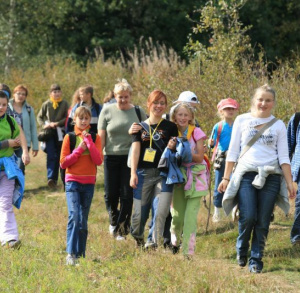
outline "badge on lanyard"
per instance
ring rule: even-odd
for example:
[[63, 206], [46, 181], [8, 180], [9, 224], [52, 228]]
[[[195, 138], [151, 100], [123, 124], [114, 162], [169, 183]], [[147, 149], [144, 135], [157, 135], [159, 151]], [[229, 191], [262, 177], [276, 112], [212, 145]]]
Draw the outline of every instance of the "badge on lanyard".
[[153, 163], [155, 158], [156, 152], [156, 150], [151, 148], [146, 148], [145, 151], [143, 160], [147, 162], [149, 162]]

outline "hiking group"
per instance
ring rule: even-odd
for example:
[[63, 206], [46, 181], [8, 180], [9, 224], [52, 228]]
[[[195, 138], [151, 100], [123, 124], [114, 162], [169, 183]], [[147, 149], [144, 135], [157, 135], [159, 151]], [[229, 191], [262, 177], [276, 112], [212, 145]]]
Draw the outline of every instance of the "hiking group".
[[[238, 116], [239, 103], [231, 98], [221, 99], [216, 108], [221, 121], [215, 124], [208, 140], [208, 151], [212, 150], [212, 158], [208, 158], [205, 142], [207, 137], [201, 128], [201, 112], [200, 102], [194, 92], [183, 91], [167, 113], [168, 101], [166, 94], [160, 90], [153, 90], [146, 99], [147, 115], [142, 107], [133, 105], [131, 99], [133, 90], [128, 81], [122, 78], [104, 100], [103, 107], [95, 101], [93, 86], [87, 85], [75, 90], [71, 107], [62, 97], [61, 87], [57, 84], [51, 85], [48, 98], [43, 104], [35, 119], [34, 109], [27, 103], [28, 89], [23, 85], [18, 85], [12, 93], [7, 85], [0, 83], [0, 240], [3, 247], [20, 248], [20, 242], [13, 206], [20, 208], [25, 188], [24, 184], [25, 168], [30, 161], [29, 150], [35, 158], [40, 148], [47, 154], [47, 183], [50, 189], [57, 188], [59, 173], [64, 185], [68, 212], [66, 251], [66, 265], [76, 265], [81, 257], [85, 257], [88, 234], [88, 217], [95, 189], [97, 167], [104, 163], [104, 199], [109, 218], [108, 232], [118, 241], [125, 241], [128, 233], [134, 238], [137, 247], [144, 249], [156, 249], [160, 247], [171, 249], [174, 254], [180, 252], [189, 260], [195, 252], [198, 215], [203, 197], [208, 196], [211, 177], [210, 169], [214, 168], [214, 191], [213, 198], [214, 210], [212, 221], [216, 223], [233, 211], [238, 211], [238, 237], [236, 242], [237, 262], [240, 267], [248, 266], [251, 273], [262, 273], [264, 249], [275, 205], [281, 208], [286, 215], [289, 211], [289, 199], [295, 199], [295, 216], [290, 239], [293, 245], [300, 244], [300, 192], [296, 190], [294, 182], [299, 185], [300, 151], [300, 114], [296, 113], [291, 117], [287, 129], [283, 122], [273, 116], [272, 112], [276, 104], [275, 90], [266, 84], [256, 89], [250, 103], [250, 111]], [[149, 231], [145, 242], [145, 227], [148, 222]], [[38, 133], [36, 121], [41, 129]], [[196, 114], [200, 120], [200, 124], [196, 119]]]

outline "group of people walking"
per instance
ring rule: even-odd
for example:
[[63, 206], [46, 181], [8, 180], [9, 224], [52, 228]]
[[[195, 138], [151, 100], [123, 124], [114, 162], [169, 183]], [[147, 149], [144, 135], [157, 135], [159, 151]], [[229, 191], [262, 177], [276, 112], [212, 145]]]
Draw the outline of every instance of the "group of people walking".
[[[25, 86], [19, 85], [14, 90], [12, 99], [9, 87], [0, 83], [0, 240], [2, 245], [14, 248], [21, 246], [12, 204], [19, 208], [23, 197], [25, 166], [30, 162], [29, 149], [35, 157], [38, 152], [38, 139], [47, 155], [47, 183], [50, 188], [56, 188], [60, 169], [65, 188], [68, 211], [66, 261], [68, 265], [76, 265], [80, 257], [85, 257], [88, 229], [88, 217], [94, 193], [97, 167], [104, 163], [104, 199], [109, 218], [108, 232], [118, 241], [124, 241], [129, 233], [134, 238], [137, 247], [145, 248], [170, 247], [175, 254], [181, 251], [187, 259], [195, 253], [198, 215], [202, 197], [207, 195], [210, 183], [210, 163], [207, 157], [205, 142], [207, 138], [195, 117], [199, 102], [194, 92], [186, 91], [181, 93], [167, 114], [168, 98], [162, 90], [153, 90], [147, 98], [147, 114], [141, 107], [131, 104], [132, 88], [124, 78], [116, 84], [103, 106], [94, 101], [92, 85], [80, 87], [74, 94], [72, 107], [63, 99], [60, 86], [55, 84], [50, 87], [50, 97], [42, 106], [37, 116], [41, 131], [37, 134], [34, 111], [26, 102], [28, 91]], [[296, 197], [293, 181], [299, 184], [300, 152], [299, 132], [300, 115], [296, 114], [291, 118], [287, 130], [283, 122], [271, 115], [276, 103], [276, 92], [268, 85], [264, 85], [255, 90], [251, 103], [251, 111], [236, 117], [239, 105], [236, 100], [229, 98], [221, 100], [217, 106], [221, 121], [214, 126], [208, 142], [208, 147], [214, 149], [212, 158], [215, 177], [213, 222], [220, 221], [224, 212], [228, 215], [236, 206], [239, 211], [238, 225], [239, 233], [236, 244], [238, 266], [244, 267], [248, 263], [250, 273], [260, 273], [263, 268], [263, 254], [273, 211], [276, 203], [287, 214], [289, 210], [289, 200]], [[300, 244], [300, 195], [298, 191], [296, 203], [295, 219], [290, 238], [293, 245]], [[145, 229], [147, 221], [150, 222], [148, 235], [145, 243]]]

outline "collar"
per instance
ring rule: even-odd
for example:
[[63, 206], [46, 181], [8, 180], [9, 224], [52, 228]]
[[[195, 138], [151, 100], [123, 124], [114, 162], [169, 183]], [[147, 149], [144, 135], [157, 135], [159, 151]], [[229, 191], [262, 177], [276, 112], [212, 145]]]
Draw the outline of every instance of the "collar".
[[74, 127], [74, 131], [77, 137], [78, 136], [82, 135], [82, 132], [85, 131], [89, 132], [91, 126], [90, 125], [85, 129], [82, 130], [80, 129], [75, 125]]

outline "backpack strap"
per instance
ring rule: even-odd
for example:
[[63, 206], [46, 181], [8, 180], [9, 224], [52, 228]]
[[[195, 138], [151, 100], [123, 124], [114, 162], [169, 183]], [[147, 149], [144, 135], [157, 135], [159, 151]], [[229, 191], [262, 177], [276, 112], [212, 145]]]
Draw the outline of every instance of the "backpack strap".
[[140, 107], [136, 105], [134, 106], [135, 108], [136, 114], [139, 120], [140, 123], [142, 121], [141, 116]]
[[220, 139], [220, 135], [222, 131], [223, 126], [223, 122], [221, 120], [218, 124], [218, 128], [217, 135], [216, 143], [212, 157], [212, 161], [214, 161], [217, 151], [218, 144]]
[[[153, 140], [154, 143], [158, 148], [162, 153], [163, 151], [164, 150], [166, 146], [162, 139], [161, 138], [158, 140]], [[148, 133], [150, 133], [149, 131], [150, 127], [147, 123], [143, 122], [140, 122], [140, 124], [144, 130]], [[152, 129], [151, 127], [152, 131], [155, 131]]]
[[[294, 118], [293, 122], [294, 136], [296, 140], [297, 129], [299, 125], [300, 121], [300, 112], [296, 112]], [[292, 155], [295, 152], [296, 142], [295, 143], [292, 151]]]
[[11, 130], [11, 138], [13, 138], [13, 134], [16, 129], [14, 125], [13, 121], [10, 115], [7, 115], [7, 122], [9, 123]]

